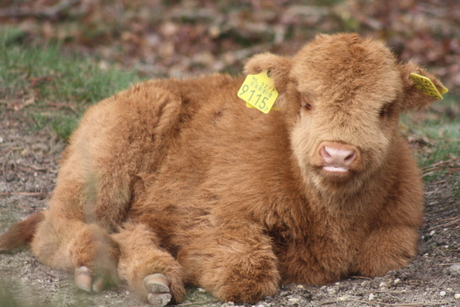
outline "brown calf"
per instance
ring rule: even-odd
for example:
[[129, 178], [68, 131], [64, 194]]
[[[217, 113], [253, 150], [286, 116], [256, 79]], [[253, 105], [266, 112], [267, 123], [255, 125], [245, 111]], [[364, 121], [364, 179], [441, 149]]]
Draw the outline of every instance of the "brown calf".
[[267, 71], [279, 94], [275, 105], [279, 110], [264, 114], [248, 107], [236, 96], [244, 78], [219, 75], [183, 80], [158, 80], [144, 82], [103, 101], [89, 109], [66, 150], [49, 210], [15, 226], [0, 238], [0, 250], [12, 249], [21, 235], [25, 241], [37, 227], [31, 243], [32, 251], [43, 263], [55, 268], [74, 272], [77, 286], [88, 291], [98, 291], [123, 279], [144, 299], [161, 307], [172, 300], [180, 302], [184, 295], [184, 283], [199, 285], [223, 301], [256, 302], [265, 296], [275, 294], [280, 283], [303, 283], [315, 285], [336, 281], [350, 274], [377, 276], [404, 266], [416, 252], [418, 228], [422, 218], [423, 197], [421, 177], [407, 145], [398, 132], [398, 113], [423, 107], [435, 100], [418, 89], [408, 75], [413, 72], [428, 76], [442, 93], [442, 83], [414, 64], [398, 64], [393, 54], [381, 43], [350, 34], [320, 35], [291, 58], [265, 53], [252, 57], [244, 68], [247, 74], [257, 74]]

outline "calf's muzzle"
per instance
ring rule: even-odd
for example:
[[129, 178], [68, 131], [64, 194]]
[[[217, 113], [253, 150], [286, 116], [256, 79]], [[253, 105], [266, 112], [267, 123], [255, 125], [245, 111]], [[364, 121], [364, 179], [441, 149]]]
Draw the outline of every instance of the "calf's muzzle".
[[358, 149], [354, 146], [337, 142], [322, 142], [319, 147], [320, 149], [319, 153], [323, 162], [322, 169], [327, 172], [341, 173], [345, 173], [349, 171], [357, 162], [358, 158]]

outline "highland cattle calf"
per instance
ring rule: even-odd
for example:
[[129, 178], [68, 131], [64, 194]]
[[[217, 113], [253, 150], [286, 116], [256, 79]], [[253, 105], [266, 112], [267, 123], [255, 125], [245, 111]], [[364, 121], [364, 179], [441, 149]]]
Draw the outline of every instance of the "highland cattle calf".
[[[299, 283], [318, 285], [335, 281], [352, 274], [379, 276], [390, 270], [404, 267], [416, 252], [417, 232], [422, 220], [423, 196], [421, 177], [407, 144], [398, 131], [398, 117], [401, 112], [424, 107], [445, 91], [440, 82], [424, 70], [411, 63], [401, 64], [383, 43], [351, 34], [319, 35], [291, 58], [266, 53], [253, 56], [244, 68], [247, 74], [265, 76], [265, 81], [254, 79], [242, 87], [244, 78], [218, 74], [183, 80], [169, 79], [144, 82], [102, 101], [88, 110], [65, 151], [55, 190], [49, 204], [50, 208], [16, 224], [0, 238], [0, 249], [8, 250], [29, 239], [31, 249], [41, 262], [54, 268], [74, 272], [76, 285], [86, 291], [98, 291], [123, 280], [143, 299], [156, 306], [164, 306], [171, 300], [180, 303], [185, 293], [184, 284], [201, 286], [222, 301], [255, 302], [266, 296], [276, 294], [280, 284]], [[237, 95], [245, 96], [259, 109], [276, 97], [273, 88], [277, 90], [276, 109], [266, 114], [247, 106]], [[411, 73], [427, 77], [433, 84], [422, 87], [410, 77]]]

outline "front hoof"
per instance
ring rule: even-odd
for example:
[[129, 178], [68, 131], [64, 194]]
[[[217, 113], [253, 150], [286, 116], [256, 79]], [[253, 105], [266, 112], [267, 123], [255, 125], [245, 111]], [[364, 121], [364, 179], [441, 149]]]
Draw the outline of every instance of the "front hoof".
[[145, 277], [144, 282], [144, 286], [148, 293], [147, 297], [149, 302], [156, 307], [162, 307], [167, 305], [171, 301], [172, 297], [170, 290], [171, 282], [162, 274], [156, 273], [158, 274], [152, 274]]
[[87, 292], [91, 292], [92, 290], [92, 277], [91, 272], [86, 266], [82, 266], [75, 269], [75, 273], [74, 280], [77, 287], [82, 290]]
[[85, 266], [80, 267], [76, 268], [74, 278], [75, 283], [78, 288], [84, 291], [89, 292], [101, 292], [105, 289], [109, 287], [114, 285], [115, 283], [109, 274], [96, 275], [94, 276], [90, 269]]

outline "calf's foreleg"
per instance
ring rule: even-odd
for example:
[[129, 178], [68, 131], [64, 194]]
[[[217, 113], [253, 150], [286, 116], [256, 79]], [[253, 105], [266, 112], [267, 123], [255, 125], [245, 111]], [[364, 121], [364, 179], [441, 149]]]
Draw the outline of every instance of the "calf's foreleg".
[[416, 253], [418, 236], [416, 229], [406, 226], [393, 226], [388, 225], [387, 227], [381, 227], [373, 231], [366, 240], [359, 251], [356, 258], [354, 271], [365, 276], [381, 276], [394, 269], [398, 269], [406, 266], [409, 261]]
[[33, 240], [31, 244], [31, 248], [34, 253], [42, 263], [56, 269], [75, 272], [75, 281], [77, 286], [86, 291], [101, 291], [105, 288], [116, 284], [118, 280], [117, 269], [119, 250], [117, 245], [112, 239], [106, 231], [99, 226], [94, 224], [88, 224], [76, 219], [63, 219], [54, 217], [52, 212], [46, 211], [44, 220], [39, 224]]
[[185, 290], [183, 282], [183, 270], [181, 265], [175, 260], [171, 254], [159, 247], [159, 241], [156, 235], [146, 226], [142, 224], [136, 224], [126, 223], [120, 232], [112, 235], [113, 239], [117, 242], [120, 247], [120, 255], [118, 269], [120, 278], [127, 281], [128, 285], [142, 298], [149, 301], [153, 305], [158, 307], [163, 306], [173, 300], [177, 302], [181, 302], [185, 294]]
[[280, 277], [277, 268], [277, 260], [271, 246], [271, 239], [264, 233], [260, 227], [248, 221], [239, 220], [230, 222], [223, 222], [217, 226], [197, 229], [195, 233], [189, 237], [190, 241], [179, 251], [178, 259], [186, 271], [187, 281], [197, 285], [208, 291], [218, 298], [224, 301], [245, 302], [256, 302], [266, 296], [277, 294]]

